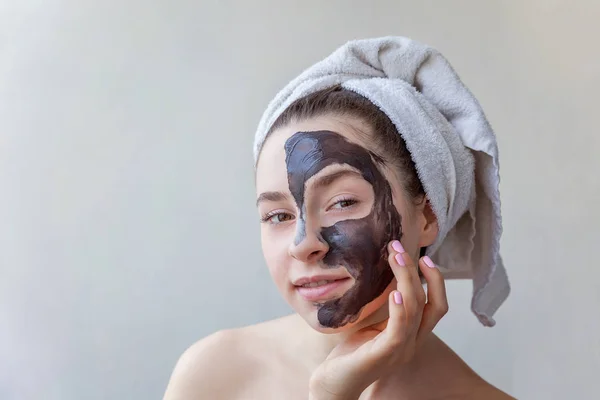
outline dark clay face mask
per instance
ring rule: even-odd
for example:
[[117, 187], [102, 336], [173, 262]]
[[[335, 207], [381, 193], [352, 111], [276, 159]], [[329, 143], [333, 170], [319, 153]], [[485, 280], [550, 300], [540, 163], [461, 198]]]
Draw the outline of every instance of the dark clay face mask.
[[391, 187], [376, 165], [377, 156], [360, 146], [347, 141], [343, 136], [331, 131], [319, 131], [315, 132], [297, 132], [285, 142], [286, 161], [289, 187], [298, 209], [296, 245], [306, 237], [305, 182], [326, 167], [335, 164], [345, 164], [359, 171], [364, 179], [372, 185], [374, 193], [374, 201], [370, 214], [363, 218], [342, 220], [331, 226], [321, 228], [318, 234], [318, 238], [329, 245], [329, 250], [321, 262], [322, 268], [332, 268], [345, 267], [355, 280], [355, 284], [342, 297], [319, 304], [318, 320], [323, 327], [338, 328], [357, 320], [363, 307], [382, 294], [393, 278], [393, 273], [387, 261], [387, 244], [394, 239], [400, 240], [402, 235], [401, 218], [393, 203]]

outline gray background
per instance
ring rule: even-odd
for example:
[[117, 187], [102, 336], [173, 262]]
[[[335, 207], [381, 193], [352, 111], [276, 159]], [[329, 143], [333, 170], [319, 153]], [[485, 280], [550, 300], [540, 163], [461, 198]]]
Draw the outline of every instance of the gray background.
[[441, 49], [480, 100], [497, 132], [500, 147], [504, 228], [502, 250], [513, 288], [512, 296], [497, 314], [497, 327], [483, 329], [469, 311], [471, 282], [449, 282], [451, 311], [436, 330], [479, 374], [521, 399], [593, 398], [599, 391], [600, 345], [600, 271], [595, 251], [599, 248], [600, 142], [598, 130], [600, 67], [598, 51], [600, 2], [594, 1], [276, 1], [2, 0], [0, 8], [0, 399], [160, 399], [177, 358], [190, 344], [215, 330], [257, 322], [290, 312], [271, 282], [260, 252], [258, 216], [255, 209], [251, 149], [253, 131], [267, 102], [287, 81], [349, 39], [394, 34], [410, 36]]

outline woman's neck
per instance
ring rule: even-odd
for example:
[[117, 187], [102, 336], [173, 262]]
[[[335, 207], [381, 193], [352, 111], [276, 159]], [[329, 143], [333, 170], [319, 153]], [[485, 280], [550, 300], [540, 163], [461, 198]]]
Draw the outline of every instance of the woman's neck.
[[389, 316], [388, 305], [385, 304], [366, 318], [362, 320], [358, 323], [343, 331], [338, 333], [327, 334], [313, 331], [322, 337], [320, 338], [329, 349], [329, 352], [340, 343], [344, 341], [350, 336], [363, 329], [369, 327], [373, 327], [382, 330], [386, 327]]
[[[297, 332], [305, 332], [298, 337], [303, 342], [298, 344], [305, 350], [312, 349], [304, 354], [310, 355], [308, 362], [309, 369], [315, 368], [324, 361], [334, 348], [353, 334], [366, 327], [373, 326], [381, 330], [385, 329], [389, 315], [387, 306], [384, 306], [356, 325], [352, 326], [352, 328], [339, 333], [327, 334], [316, 331], [307, 324], [300, 316], [296, 314]], [[450, 358], [460, 360], [453, 351], [446, 346], [435, 334], [431, 333], [420, 339], [419, 348], [412, 363], [412, 368], [419, 368], [425, 365], [429, 365], [434, 364], [441, 359]]]
[[297, 314], [295, 316], [297, 327], [297, 332], [304, 332], [298, 337], [302, 342], [302, 348], [312, 350], [306, 354], [310, 354], [309, 367], [315, 367], [321, 363], [337, 345], [343, 342], [350, 336], [367, 327], [375, 326], [379, 329], [385, 329], [389, 315], [387, 305], [378, 309], [368, 317], [358, 323], [343, 331], [338, 333], [324, 333], [316, 331], [311, 327]]

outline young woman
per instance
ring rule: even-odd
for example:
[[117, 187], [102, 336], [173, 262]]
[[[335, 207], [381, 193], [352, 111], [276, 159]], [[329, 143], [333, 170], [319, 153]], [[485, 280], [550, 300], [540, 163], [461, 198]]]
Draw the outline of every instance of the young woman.
[[[498, 225], [493, 181], [480, 176], [481, 169], [493, 172], [495, 153], [470, 144], [473, 134], [477, 144], [494, 138], [478, 107], [443, 58], [432, 49], [404, 38], [382, 38], [349, 43], [290, 83], [270, 104], [258, 129], [255, 149], [257, 204], [262, 224], [261, 235], [264, 257], [277, 289], [297, 313], [286, 317], [248, 327], [218, 332], [197, 342], [183, 354], [174, 371], [164, 399], [508, 399], [512, 398], [484, 381], [431, 331], [448, 310], [444, 277], [473, 277], [475, 284], [474, 311], [484, 324], [493, 325], [492, 315], [509, 292], [497, 250], [498, 232], [480, 227], [480, 219], [493, 228]], [[470, 275], [461, 273], [465, 265], [470, 268]], [[475, 152], [491, 155], [489, 161]], [[446, 264], [443, 271], [433, 261]], [[487, 129], [472, 129], [477, 123]]]

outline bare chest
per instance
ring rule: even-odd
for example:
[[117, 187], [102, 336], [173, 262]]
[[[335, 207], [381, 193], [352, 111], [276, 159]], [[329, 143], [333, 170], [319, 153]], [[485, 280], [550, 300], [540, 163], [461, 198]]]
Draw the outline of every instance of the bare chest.
[[261, 369], [259, 372], [254, 374], [254, 379], [250, 382], [246, 382], [245, 386], [240, 394], [239, 399], [284, 400], [308, 400], [308, 384], [310, 376], [308, 371], [293, 365], [280, 365], [276, 367], [272, 365]]
[[[255, 379], [247, 385], [237, 398], [241, 399], [282, 400], [308, 400], [308, 391], [309, 373], [295, 368], [286, 368], [282, 366], [278, 369], [265, 369], [263, 373], [257, 375]], [[388, 380], [374, 383], [362, 393], [358, 400], [393, 400], [416, 399], [462, 400], [476, 398], [471, 395], [468, 387], [458, 391], [456, 387], [449, 387], [445, 388], [432, 386], [428, 387], [407, 385], [400, 379], [390, 379]]]
[[[254, 374], [254, 378], [251, 382], [247, 382], [237, 398], [239, 399], [284, 400], [306, 400], [309, 398], [308, 385], [310, 377], [310, 373], [307, 369], [291, 364], [284, 365], [282, 364], [274, 368], [272, 363], [270, 366], [261, 369], [260, 373]], [[376, 382], [364, 391], [358, 400], [394, 400], [411, 399], [415, 397], [408, 397], [403, 394], [407, 389], [401, 385], [398, 380], [393, 379], [382, 382]]]

